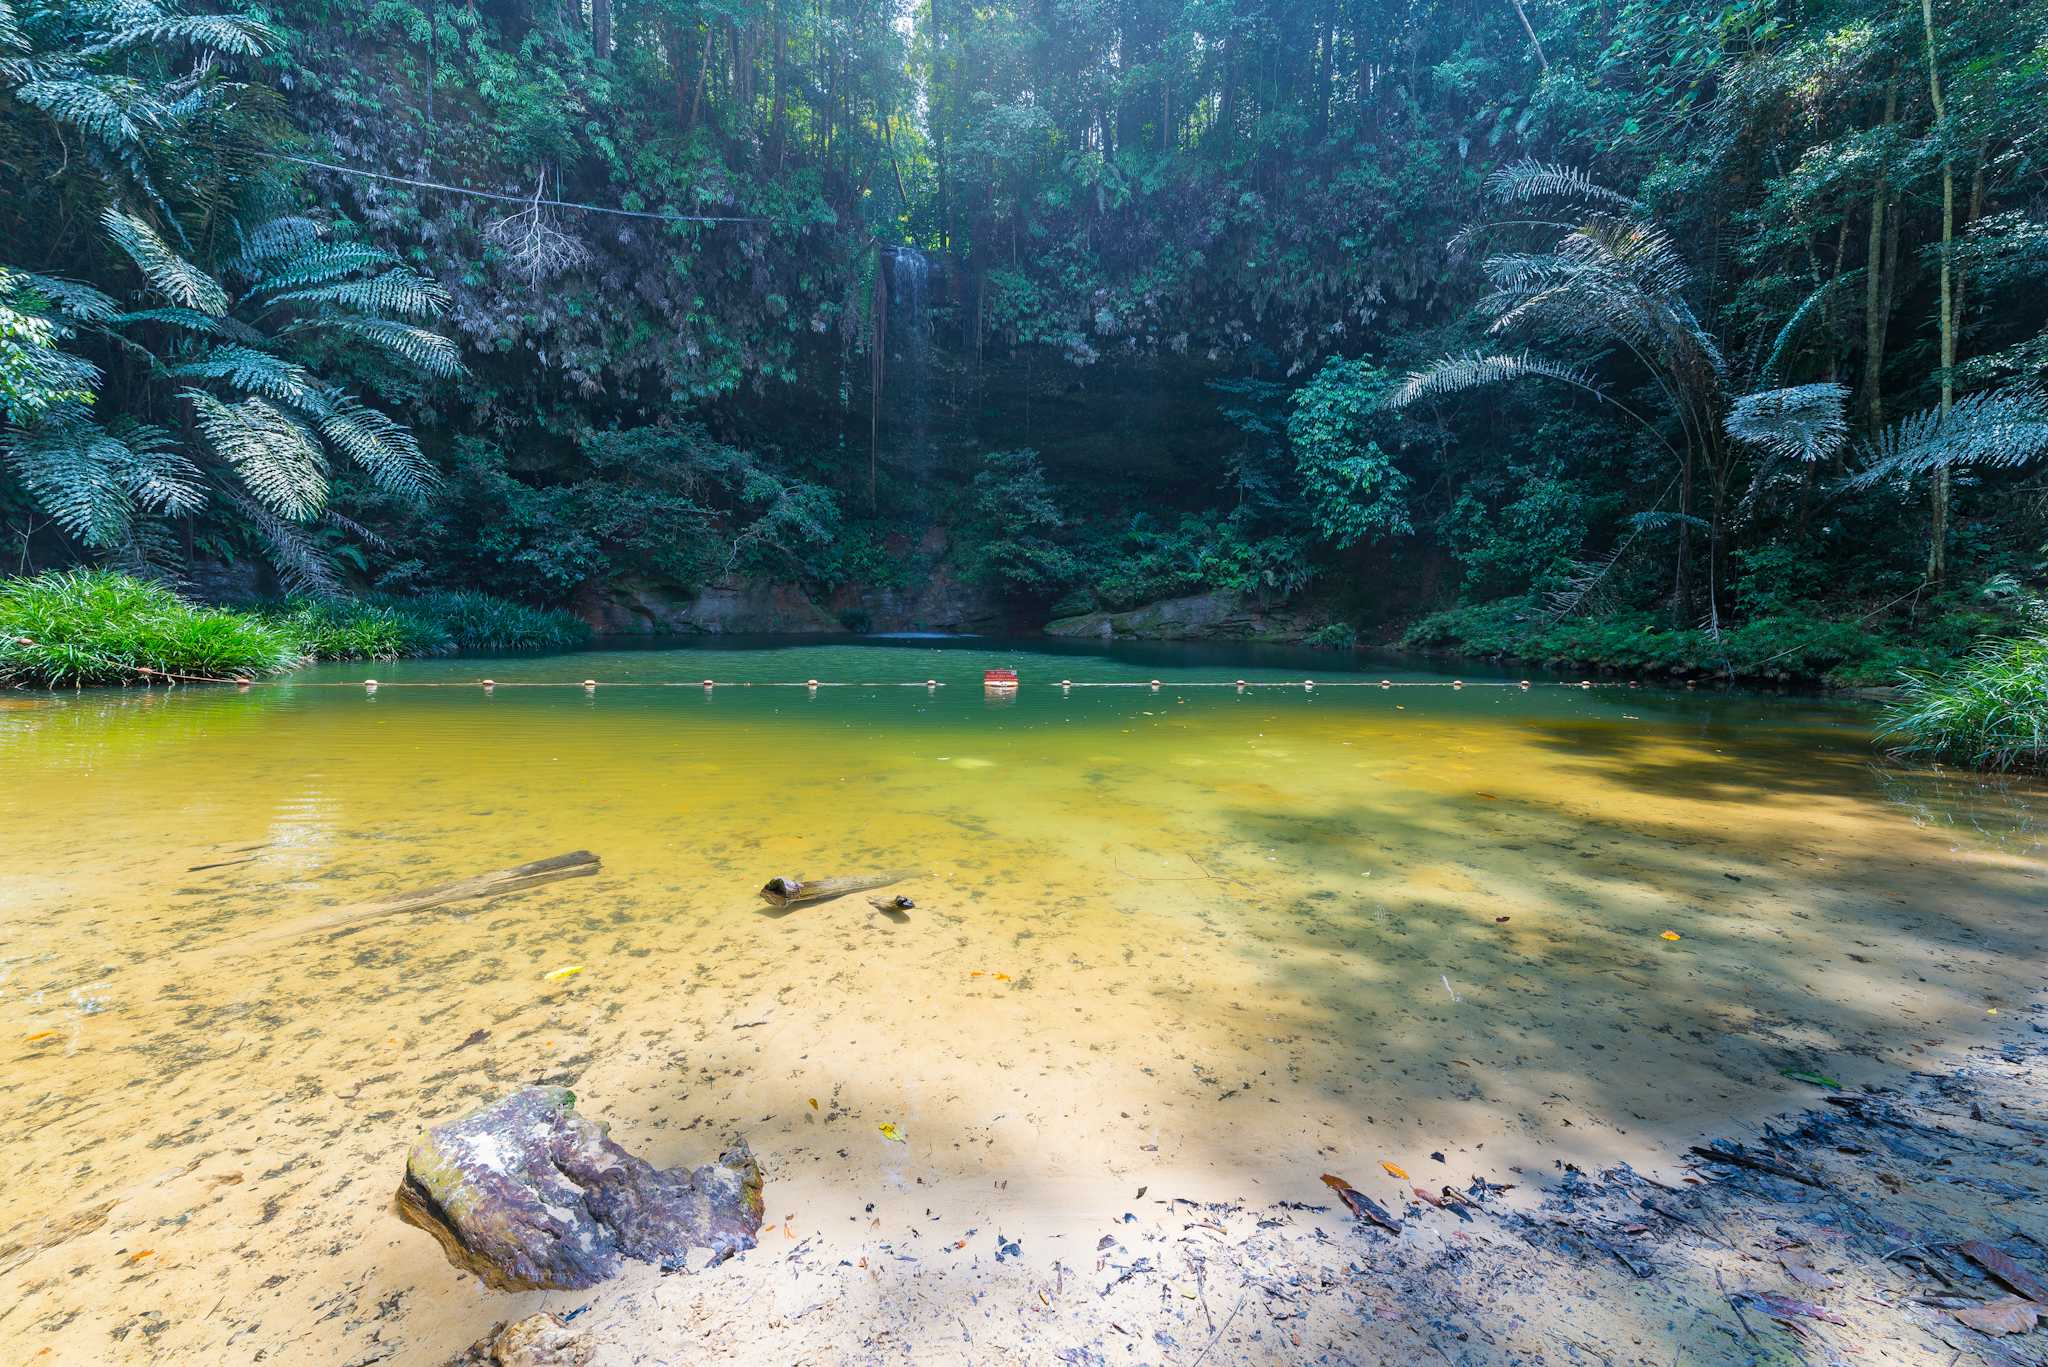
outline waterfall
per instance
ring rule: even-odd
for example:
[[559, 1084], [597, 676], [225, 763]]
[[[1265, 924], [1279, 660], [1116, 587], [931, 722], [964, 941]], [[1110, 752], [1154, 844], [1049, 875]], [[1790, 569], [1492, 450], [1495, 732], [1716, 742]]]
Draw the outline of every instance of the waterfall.
[[919, 476], [930, 472], [933, 452], [930, 430], [932, 328], [928, 300], [931, 260], [917, 248], [898, 246], [889, 253], [890, 339], [893, 345], [891, 386], [897, 394], [903, 429], [896, 444], [899, 467]]

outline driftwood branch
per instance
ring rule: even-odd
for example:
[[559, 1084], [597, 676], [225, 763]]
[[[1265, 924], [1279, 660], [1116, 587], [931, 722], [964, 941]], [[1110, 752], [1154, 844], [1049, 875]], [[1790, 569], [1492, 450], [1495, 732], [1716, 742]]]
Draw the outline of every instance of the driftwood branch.
[[378, 918], [430, 909], [452, 903], [508, 895], [568, 879], [596, 875], [601, 869], [601, 860], [589, 851], [576, 851], [410, 892], [391, 899], [340, 908], [256, 933], [253, 939], [274, 940], [353, 927]]

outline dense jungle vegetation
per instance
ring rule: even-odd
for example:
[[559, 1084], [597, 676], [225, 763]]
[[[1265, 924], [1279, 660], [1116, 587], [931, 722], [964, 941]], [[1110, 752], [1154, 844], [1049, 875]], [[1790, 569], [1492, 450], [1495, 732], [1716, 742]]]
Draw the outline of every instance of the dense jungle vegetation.
[[1234, 594], [1324, 644], [1382, 640], [1657, 670], [1880, 682], [2026, 625], [2048, 531], [2048, 2], [1969, 0], [1239, 0], [1003, 0], [278, 0], [189, 13], [152, 0], [3, 0], [0, 13], [0, 417], [0, 508], [10, 572], [93, 562], [181, 582], [202, 595], [333, 597], [479, 588], [606, 621], [607, 602], [686, 600], [705, 584], [785, 584], [849, 627], [1026, 623], [1207, 592]]

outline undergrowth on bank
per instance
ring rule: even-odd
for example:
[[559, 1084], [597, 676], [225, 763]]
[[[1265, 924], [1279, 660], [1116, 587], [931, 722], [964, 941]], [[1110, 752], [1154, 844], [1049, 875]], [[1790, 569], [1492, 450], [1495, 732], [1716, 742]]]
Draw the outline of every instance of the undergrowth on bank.
[[135, 682], [161, 673], [213, 679], [251, 679], [283, 672], [302, 662], [303, 650], [287, 627], [252, 614], [191, 605], [160, 584], [108, 571], [74, 570], [0, 582], [0, 682], [12, 686], [64, 687]]
[[242, 610], [195, 605], [159, 583], [114, 571], [78, 569], [0, 581], [0, 684], [18, 687], [68, 687], [139, 682], [162, 676], [241, 681], [274, 675], [314, 660], [393, 659], [472, 651], [543, 651], [576, 649], [588, 643], [588, 625], [565, 611], [532, 607], [475, 591], [434, 590], [406, 599], [298, 599], [270, 609]]
[[1946, 761], [1997, 771], [2042, 769], [2048, 756], [2048, 636], [2036, 634], [1987, 642], [1945, 669], [1908, 674], [1897, 699], [1885, 709], [1881, 736], [1900, 757]]

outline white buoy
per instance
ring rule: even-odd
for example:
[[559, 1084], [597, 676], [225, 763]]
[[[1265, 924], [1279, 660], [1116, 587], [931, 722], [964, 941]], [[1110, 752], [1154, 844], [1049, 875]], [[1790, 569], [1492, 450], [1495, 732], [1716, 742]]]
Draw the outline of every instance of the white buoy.
[[1462, 680], [1453, 680], [1452, 685], [1453, 689], [1462, 689], [1464, 685]]
[[1155, 692], [1159, 690], [1161, 686], [1161, 681], [1154, 679], [1150, 681], [1150, 689]]
[[927, 679], [925, 682], [928, 690], [934, 690], [938, 686], [936, 679]]
[[364, 681], [364, 685], [366, 693], [375, 693], [378, 687], [378, 681], [372, 677]]
[[1303, 683], [1304, 691], [1312, 691], [1315, 685], [1313, 679], [1306, 679]]
[[806, 685], [807, 689], [814, 692], [819, 688], [819, 681], [814, 678], [806, 680]]
[[1062, 679], [1059, 684], [1064, 692], [1071, 690], [1072, 684], [1070, 680]]
[[492, 691], [495, 687], [495, 681], [487, 678], [481, 681], [481, 685], [485, 691]]
[[1524, 679], [1519, 681], [1519, 688], [1525, 691], [1531, 688], [1531, 684], [1529, 680]]
[[1384, 679], [1379, 681], [1379, 687], [1382, 689], [1390, 689], [1392, 685], [1390, 680]]
[[1593, 686], [1590, 680], [1582, 680], [1580, 686], [1582, 690], [1590, 690]]
[[1235, 680], [1235, 687], [1238, 692], [1242, 692], [1246, 689], [1247, 685], [1246, 681], [1242, 679]]
[[715, 687], [715, 682], [711, 679], [707, 678], [702, 680], [702, 687], [709, 690]]

